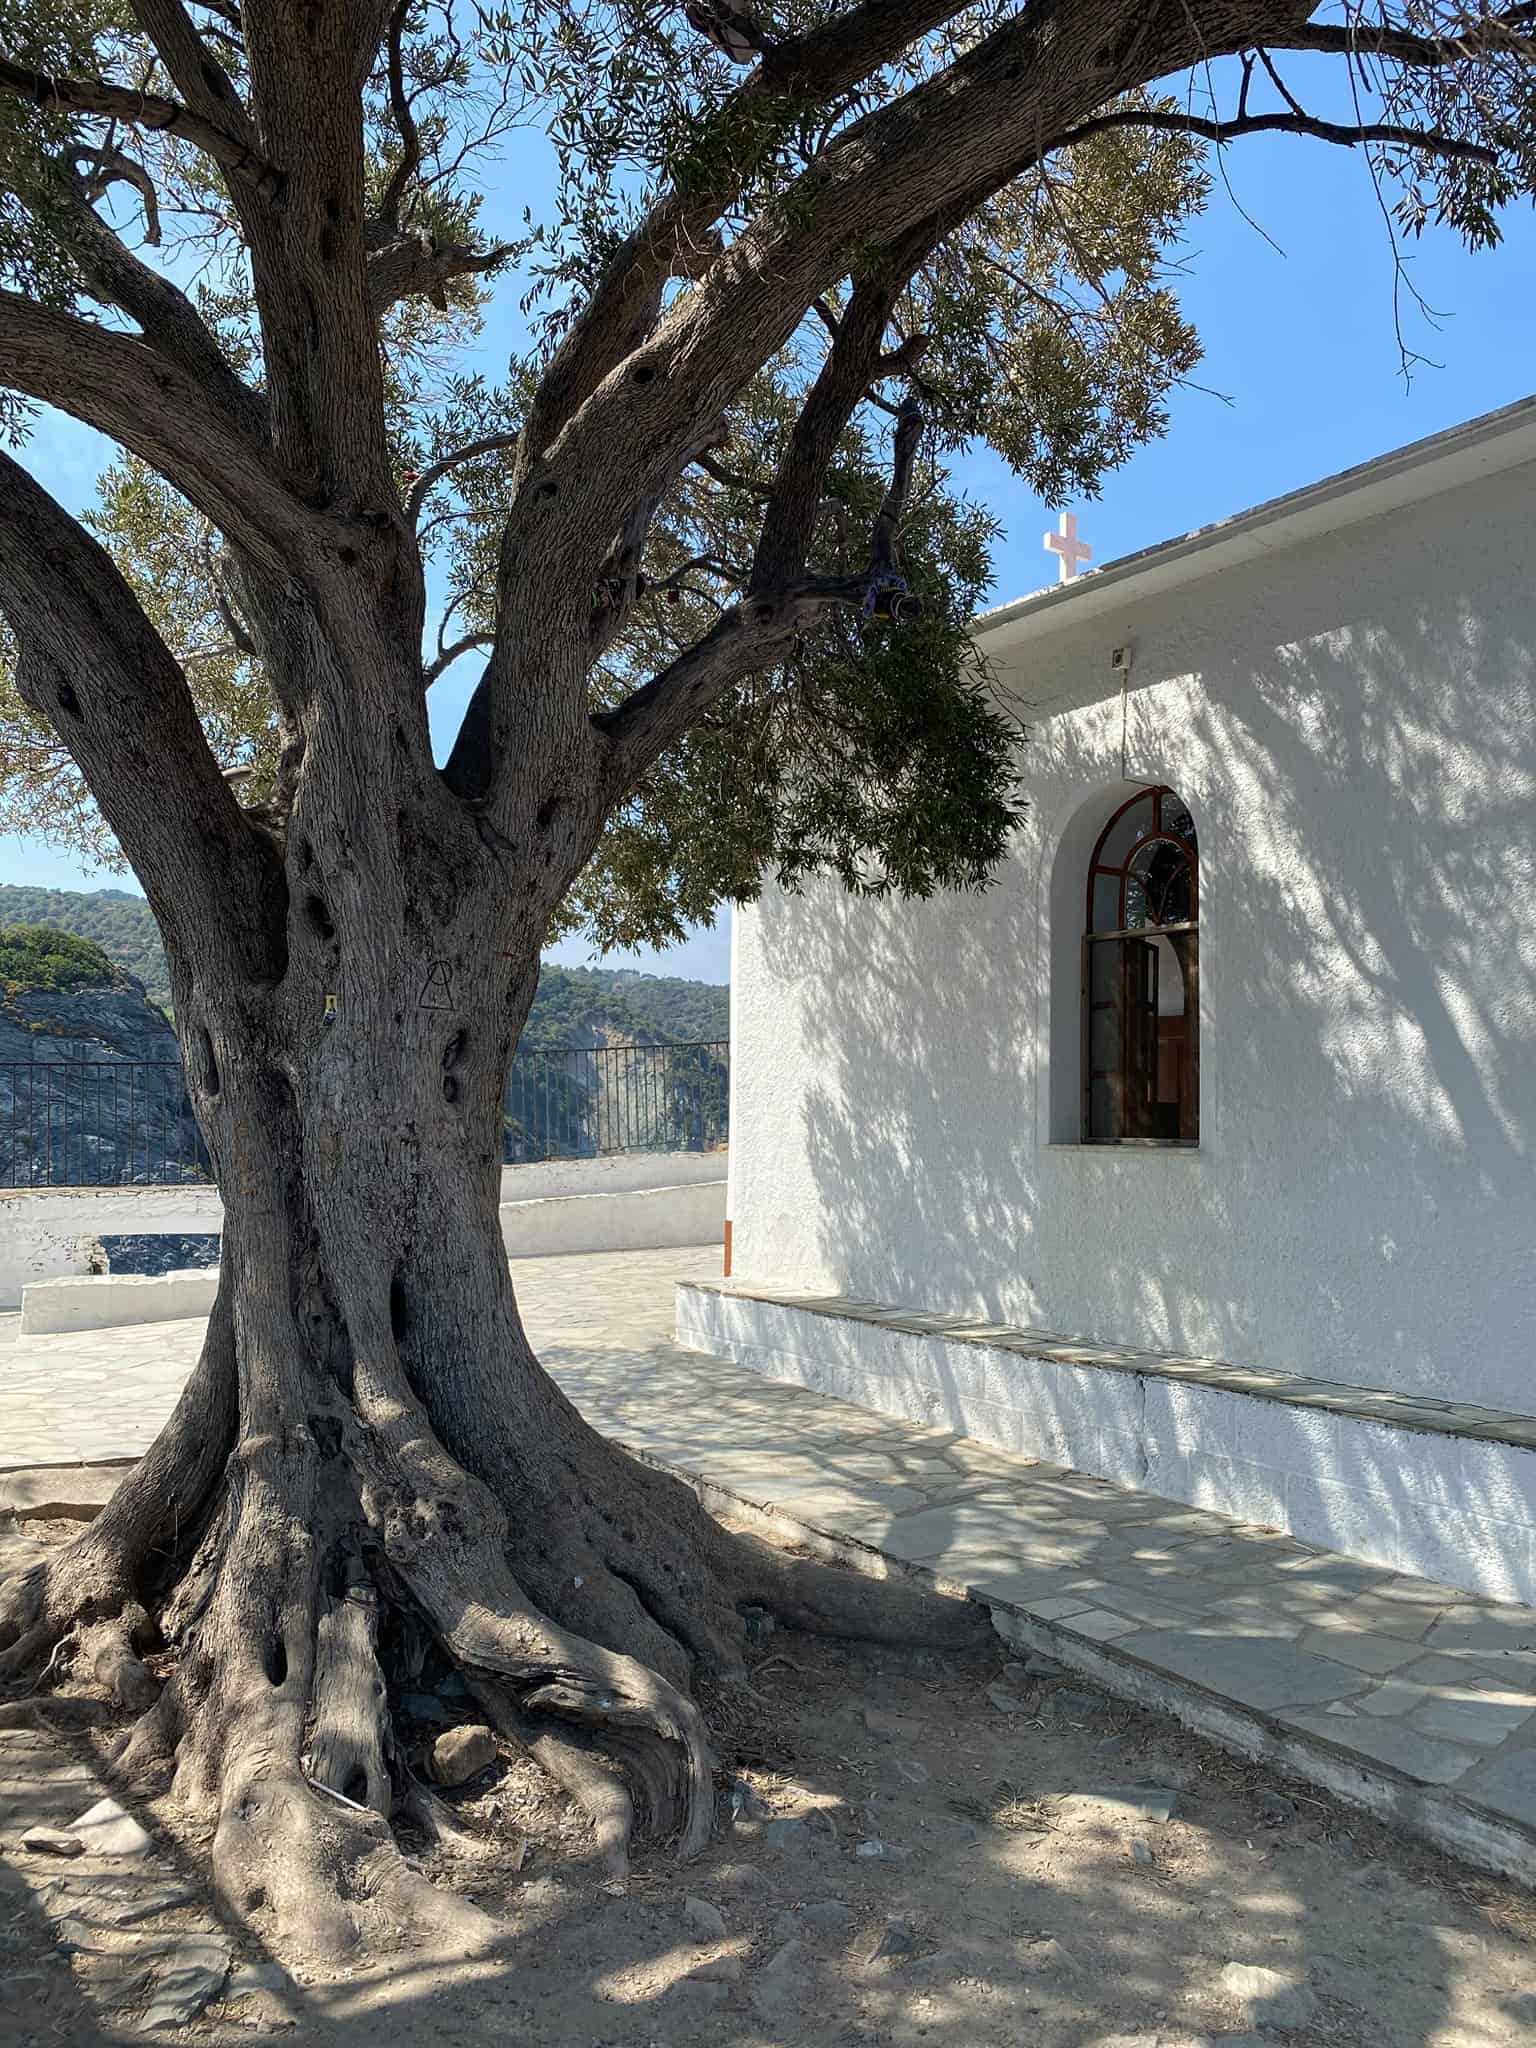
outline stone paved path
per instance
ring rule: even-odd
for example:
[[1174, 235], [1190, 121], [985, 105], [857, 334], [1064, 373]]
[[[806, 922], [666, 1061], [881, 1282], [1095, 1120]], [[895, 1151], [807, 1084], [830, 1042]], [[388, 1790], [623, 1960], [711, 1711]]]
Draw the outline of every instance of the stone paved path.
[[[1004, 1631], [1251, 1753], [1262, 1753], [1476, 1857], [1536, 1882], [1536, 1614], [1303, 1546], [1289, 1538], [777, 1383], [669, 1342], [674, 1283], [718, 1273], [717, 1249], [519, 1260], [515, 1272], [529, 1330], [547, 1365], [592, 1422], [648, 1457], [702, 1479], [730, 1500], [773, 1511], [842, 1545], [863, 1546], [1004, 1606]], [[196, 1355], [202, 1325], [182, 1323], [23, 1339], [0, 1355], [0, 1471], [135, 1457], [149, 1443]]]

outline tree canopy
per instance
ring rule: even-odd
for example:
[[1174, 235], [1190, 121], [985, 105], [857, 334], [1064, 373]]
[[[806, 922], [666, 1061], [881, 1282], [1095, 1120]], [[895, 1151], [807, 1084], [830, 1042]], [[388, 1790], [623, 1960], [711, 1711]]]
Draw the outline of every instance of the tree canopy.
[[[1533, 186], [1531, 8], [1389, 4], [1233, 9], [1163, 39], [1043, 4], [857, 5], [781, 0], [759, 14], [613, 0], [533, 0], [495, 9], [402, 0], [357, 14], [363, 320], [377, 337], [377, 427], [353, 422], [371, 493], [399, 498], [429, 579], [423, 686], [459, 662], [493, 660], [455, 755], [467, 761], [509, 637], [507, 526], [534, 464], [563, 437], [601, 465], [627, 373], [633, 407], [658, 332], [708, 404], [670, 406], [599, 516], [608, 534], [588, 574], [587, 710], [617, 719], [663, 676], [674, 700], [556, 920], [607, 945], [666, 940], [775, 870], [787, 884], [829, 870], [852, 889], [915, 892], [983, 884], [1019, 814], [1015, 731], [987, 698], [965, 627], [989, 578], [993, 520], [955, 491], [947, 465], [983, 441], [1050, 502], [1085, 494], [1167, 421], [1166, 396], [1201, 356], [1169, 267], [1210, 190], [1209, 152], [1274, 129], [1359, 149], [1405, 234], [1438, 222], [1477, 245], [1497, 241], [1499, 208]], [[280, 340], [268, 258], [293, 190], [262, 129], [261, 6], [19, 0], [0, 29], [0, 403], [11, 438], [24, 442], [40, 400], [71, 410], [123, 444], [89, 521], [177, 662], [214, 756], [249, 810], [283, 813], [285, 722], [252, 613], [252, 553], [295, 562], [255, 501], [268, 487], [334, 493], [339, 450], [294, 418], [276, 473], [254, 490], [210, 474], [209, 419], [155, 426], [146, 351], [192, 380], [219, 431], [285, 438], [269, 355]], [[64, 737], [18, 685], [12, 643], [0, 643], [0, 820], [110, 860], [118, 851]], [[487, 169], [519, 124], [549, 136], [559, 172], [547, 217], [500, 218], [484, 198]], [[1081, 112], [1035, 134], [1019, 83], [1053, 65], [1057, 15], [1085, 78]], [[493, 293], [517, 294], [530, 338], [497, 382], [465, 364]], [[868, 575], [900, 406], [921, 408], [895, 539]], [[1332, 54], [1353, 119], [1325, 118], [1298, 99], [1285, 67], [1296, 51]], [[792, 629], [754, 635], [741, 600], [803, 584]], [[582, 439], [583, 407], [609, 420]]]

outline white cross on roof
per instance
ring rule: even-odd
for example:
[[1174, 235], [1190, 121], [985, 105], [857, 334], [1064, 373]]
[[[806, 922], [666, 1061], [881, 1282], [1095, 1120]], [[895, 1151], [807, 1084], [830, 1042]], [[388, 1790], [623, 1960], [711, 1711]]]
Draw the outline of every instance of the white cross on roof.
[[1074, 514], [1067, 512], [1060, 515], [1058, 534], [1047, 533], [1043, 536], [1042, 545], [1048, 551], [1057, 555], [1059, 562], [1059, 582], [1076, 580], [1079, 562], [1092, 561], [1092, 547], [1077, 538], [1077, 522]]

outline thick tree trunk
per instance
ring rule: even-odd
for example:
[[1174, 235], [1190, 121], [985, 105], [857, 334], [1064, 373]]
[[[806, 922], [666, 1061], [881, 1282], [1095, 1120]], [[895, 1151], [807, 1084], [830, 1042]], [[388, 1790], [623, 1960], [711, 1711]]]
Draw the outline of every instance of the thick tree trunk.
[[[188, 1070], [226, 1201], [221, 1289], [200, 1363], [163, 1435], [94, 1525], [50, 1567], [0, 1593], [0, 1681], [34, 1673], [62, 1644], [138, 1718], [120, 1759], [127, 1772], [173, 1774], [177, 1798], [218, 1815], [214, 1875], [232, 1909], [260, 1913], [280, 1947], [328, 1954], [406, 1923], [443, 1922], [456, 1942], [477, 1931], [463, 1903], [432, 1892], [394, 1851], [387, 1820], [398, 1803], [425, 1810], [392, 1744], [390, 1683], [410, 1674], [425, 1641], [462, 1668], [485, 1714], [504, 1735], [527, 1746], [587, 1807], [611, 1867], [622, 1869], [635, 1816], [692, 1852], [707, 1838], [714, 1807], [706, 1731], [687, 1689], [696, 1670], [726, 1681], [742, 1675], [743, 1607], [776, 1609], [792, 1622], [894, 1639], [964, 1642], [985, 1626], [979, 1611], [792, 1559], [724, 1533], [686, 1487], [629, 1458], [590, 1429], [535, 1361], [519, 1318], [498, 1219], [502, 1077], [537, 978], [537, 917], [510, 946], [488, 946], [442, 898], [439, 924], [375, 875], [355, 887], [350, 925], [299, 873], [287, 974], [276, 990], [210, 991], [183, 953], [174, 963]], [[160, 1691], [138, 1653], [158, 1641], [175, 1651], [175, 1672]]]

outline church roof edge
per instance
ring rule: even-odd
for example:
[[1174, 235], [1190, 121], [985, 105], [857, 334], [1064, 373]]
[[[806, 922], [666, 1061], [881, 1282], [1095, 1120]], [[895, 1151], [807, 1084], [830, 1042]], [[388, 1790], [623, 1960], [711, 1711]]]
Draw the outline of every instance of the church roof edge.
[[1001, 657], [1026, 642], [1087, 623], [1094, 617], [1269, 554], [1536, 459], [1536, 399], [1534, 395], [1399, 448], [1234, 515], [1127, 555], [1073, 580], [1034, 592], [975, 617], [971, 632], [986, 653]]

